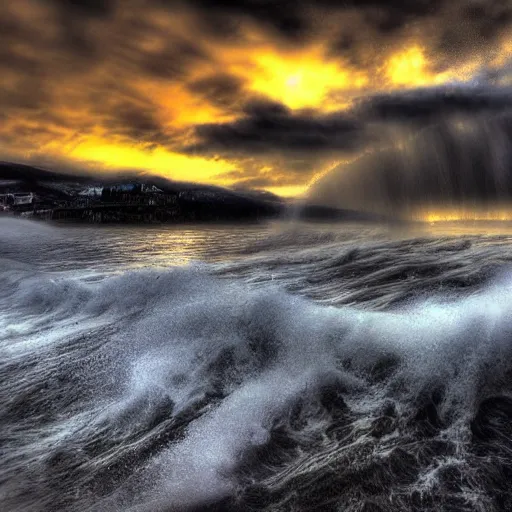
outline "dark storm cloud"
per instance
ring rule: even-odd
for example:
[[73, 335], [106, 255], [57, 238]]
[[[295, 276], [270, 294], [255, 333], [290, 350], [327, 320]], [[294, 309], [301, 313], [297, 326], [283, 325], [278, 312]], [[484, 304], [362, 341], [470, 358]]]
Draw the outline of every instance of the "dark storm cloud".
[[32, 30], [21, 21], [14, 16], [7, 12], [2, 12], [0, 8], [0, 67], [3, 69], [9, 69], [21, 73], [28, 73], [32, 74], [41, 70], [41, 64], [38, 55], [27, 55], [22, 53], [16, 45], [21, 41], [33, 40], [37, 45], [44, 45], [46, 40], [38, 33], [32, 34]]
[[[92, 91], [87, 99], [88, 111], [87, 119], [95, 120], [106, 132], [108, 136], [127, 144], [142, 143], [147, 150], [159, 146], [172, 150], [183, 135], [179, 130], [169, 125], [164, 126], [159, 115], [159, 107], [147, 97], [126, 85], [113, 82], [103, 85], [111, 91], [106, 97], [102, 97], [98, 91]], [[94, 126], [83, 125], [85, 129], [92, 130]]]
[[[46, 97], [44, 78], [48, 70], [40, 54], [34, 52], [28, 53], [20, 46], [20, 42], [29, 42], [44, 50], [49, 44], [47, 38], [39, 32], [33, 33], [32, 29], [24, 24], [22, 20], [8, 12], [3, 12], [0, 6], [0, 108], [8, 109], [25, 108], [32, 106], [36, 108], [43, 102]], [[5, 80], [6, 76], [12, 79]]]
[[[148, 9], [139, 10], [135, 8], [124, 11], [121, 20], [114, 20], [107, 27], [107, 33], [102, 36], [95, 32], [87, 32], [91, 44], [102, 46], [102, 55], [97, 57], [109, 60], [126, 72], [138, 73], [141, 79], [145, 78], [172, 81], [181, 81], [186, 79], [187, 73], [199, 63], [211, 61], [212, 59], [205, 45], [191, 34], [182, 35], [174, 32], [169, 27], [156, 24], [154, 19], [150, 16], [152, 12], [148, 5]], [[144, 45], [147, 40], [154, 40], [158, 43], [153, 47]]]
[[[88, 33], [86, 25], [81, 17], [73, 16], [68, 12], [65, 18], [61, 9], [45, 9], [30, 11], [32, 4], [19, 2], [0, 6], [0, 70], [27, 75], [32, 81], [41, 80], [49, 81], [62, 74], [69, 75], [83, 70], [102, 58], [102, 53], [98, 51], [98, 41], [92, 34]], [[34, 4], [32, 5], [54, 6], [53, 2], [47, 4]]]
[[63, 14], [71, 16], [82, 16], [99, 17], [110, 16], [114, 11], [118, 2], [115, 0], [50, 0], [57, 8], [61, 10]]
[[132, 141], [151, 141], [161, 139], [162, 129], [156, 118], [148, 108], [142, 108], [126, 102], [120, 102], [113, 105], [109, 116], [106, 117], [103, 124], [110, 134], [123, 136]]
[[[395, 32], [401, 29], [408, 23], [429, 16], [437, 14], [440, 10], [445, 2], [442, 0], [419, 0], [415, 1], [401, 0], [365, 0], [361, 1], [355, 0], [351, 0], [342, 4], [344, 8], [351, 7], [362, 11], [366, 23], [378, 32], [382, 34], [387, 34], [391, 35]], [[339, 1], [336, 5], [340, 6]]]
[[[340, 27], [333, 33], [329, 33], [327, 38], [328, 55], [343, 57], [351, 62], [360, 63], [362, 53], [374, 52], [376, 58], [381, 57], [389, 47], [399, 43], [407, 31], [413, 27], [416, 35], [430, 39], [429, 43], [437, 53], [446, 54], [446, 58], [460, 57], [489, 44], [509, 29], [511, 21], [512, 0], [476, 0], [469, 2], [465, 0], [262, 0], [192, 0], [183, 3], [196, 14], [204, 30], [220, 27], [216, 34], [243, 38], [243, 32], [238, 28], [249, 20], [271, 35], [280, 36], [283, 40], [296, 44], [325, 39], [326, 27], [331, 19]], [[160, 0], [173, 8], [180, 2]], [[355, 13], [358, 18], [348, 17]]]
[[484, 83], [490, 84], [494, 86], [505, 86], [512, 83], [512, 55], [505, 64], [501, 67], [497, 69], [483, 69], [480, 75], [477, 79]]
[[196, 128], [196, 134], [201, 142], [188, 150], [203, 152], [224, 152], [236, 154], [260, 154], [280, 152], [289, 153], [297, 152], [310, 153], [337, 151], [354, 151], [361, 148], [368, 141], [363, 125], [352, 116], [344, 113], [323, 115], [314, 115], [310, 113], [293, 112], [282, 104], [270, 102], [259, 101], [250, 103], [245, 107], [243, 117], [231, 123], [217, 124], [204, 124]]
[[486, 2], [482, 2], [465, 5], [461, 9], [463, 17], [470, 22], [479, 25], [480, 34], [484, 37], [491, 37], [502, 29], [507, 27], [512, 22], [512, 3], [501, 0], [487, 0]]
[[[126, 65], [138, 72], [144, 77], [171, 80], [183, 80], [189, 70], [199, 63], [211, 60], [207, 47], [200, 39], [191, 34], [179, 34], [165, 26], [157, 25], [151, 16], [144, 16], [145, 9], [140, 12], [135, 9], [124, 14], [122, 22], [115, 24], [116, 29], [113, 37], [109, 38], [109, 42], [112, 46], [110, 52], [115, 61]], [[144, 42], [148, 40], [155, 40], [159, 43], [154, 47], [145, 47]], [[148, 5], [147, 13], [152, 14], [151, 10]]]
[[182, 78], [188, 69], [194, 66], [197, 61], [205, 60], [209, 59], [208, 55], [205, 50], [194, 44], [189, 41], [177, 40], [169, 43], [163, 50], [143, 52], [140, 56], [138, 64], [142, 70], [150, 75], [158, 78], [177, 79]]
[[0, 6], [0, 108], [5, 112], [14, 113], [19, 110], [36, 109], [40, 108], [48, 99], [48, 93], [45, 81], [45, 76], [48, 71], [37, 52], [28, 53], [21, 47], [20, 42], [32, 41], [40, 48], [46, 48], [49, 44], [44, 35], [38, 32], [33, 35], [31, 28], [23, 24], [22, 20], [8, 12], [3, 13]]
[[[309, 27], [309, 23], [303, 12], [301, 3], [288, 0], [277, 1], [269, 0], [222, 0], [217, 2], [213, 0], [193, 0], [187, 3], [199, 13], [207, 18], [214, 15], [218, 21], [222, 17], [227, 18], [235, 16], [253, 20], [260, 24], [266, 28], [288, 38], [296, 40], [305, 37]], [[171, 0], [168, 4], [172, 6], [175, 3]]]
[[312, 23], [311, 12], [320, 11], [326, 14], [354, 9], [363, 11], [369, 23], [373, 24], [385, 31], [390, 31], [401, 26], [411, 18], [427, 15], [437, 12], [443, 2], [442, 0], [349, 0], [343, 1], [337, 0], [242, 0], [191, 0], [190, 4], [208, 16], [212, 13], [228, 16], [241, 16], [252, 19], [266, 27], [275, 30], [283, 36], [293, 39], [306, 37], [312, 29]]
[[[300, 46], [310, 38], [322, 40], [331, 56], [339, 56], [364, 68], [381, 59], [391, 46], [389, 41], [383, 39], [393, 24], [402, 25], [402, 21], [430, 19], [439, 33], [437, 46], [447, 53], [472, 51], [483, 42], [474, 37], [475, 32], [488, 39], [509, 28], [512, 5], [511, 0], [466, 3], [459, 0], [452, 2], [445, 0], [392, 1], [376, 0], [279, 0], [193, 0], [189, 1], [169, 0], [40, 0], [29, 2], [12, 2], [0, 7], [0, 68], [30, 75], [33, 81], [52, 82], [72, 73], [93, 72], [98, 66], [107, 65], [115, 72], [139, 73], [140, 77], [187, 82], [189, 72], [202, 63], [217, 64], [210, 50], [215, 35], [231, 39], [234, 44], [244, 40], [249, 21], [266, 31], [271, 44], [278, 33]], [[246, 99], [233, 78], [224, 78], [224, 83], [207, 83], [208, 79], [202, 78], [188, 86], [226, 108]], [[178, 35], [173, 29], [155, 22], [156, 15], [178, 20], [185, 15], [182, 32]], [[47, 7], [47, 17], [38, 21], [39, 27], [27, 14], [31, 6]], [[324, 25], [331, 18], [339, 21], [339, 30], [334, 34], [325, 32]], [[344, 13], [356, 11], [362, 16], [356, 23], [344, 22]], [[158, 38], [164, 43], [151, 46], [143, 43], [150, 38]], [[444, 68], [450, 60], [439, 55], [439, 67]], [[30, 46], [32, 51], [20, 50], [20, 44]], [[230, 87], [232, 92], [232, 100], [225, 91]], [[219, 76], [225, 75], [225, 70], [219, 69]], [[213, 97], [218, 89], [219, 98]], [[451, 10], [444, 16], [449, 5]], [[166, 7], [162, 12], [155, 10]]]
[[109, 18], [114, 14], [117, 3], [115, 0], [49, 0], [56, 10], [58, 22], [61, 28], [62, 40], [62, 44], [78, 58], [83, 59], [100, 59], [102, 56], [102, 50], [97, 39], [94, 35], [89, 33], [90, 29], [89, 24], [94, 21]]
[[359, 116], [369, 120], [406, 122], [410, 121], [424, 123], [440, 118], [453, 115], [470, 115], [488, 112], [499, 112], [512, 108], [512, 89], [466, 88], [443, 87], [434, 89], [423, 89], [407, 92], [376, 95], [362, 101], [359, 107]]
[[205, 99], [211, 104], [230, 109], [234, 107], [239, 103], [242, 96], [243, 82], [240, 78], [224, 73], [216, 73], [216, 74], [191, 82], [187, 86], [189, 91], [198, 96]]
[[366, 153], [352, 163], [341, 165], [317, 182], [311, 191], [311, 197], [320, 202], [332, 205], [369, 210], [381, 213], [411, 214], [419, 210], [434, 209], [440, 205], [473, 208], [483, 207], [493, 204], [502, 204], [512, 199], [512, 175], [509, 170], [512, 163], [512, 117], [509, 113], [483, 119], [477, 118], [458, 123], [443, 121], [433, 124], [411, 136], [396, 137], [387, 148]]
[[295, 46], [319, 41], [324, 45], [327, 57], [340, 59], [356, 67], [368, 70], [380, 67], [391, 52], [397, 52], [411, 41], [424, 46], [430, 68], [437, 72], [443, 72], [469, 59], [476, 54], [489, 54], [500, 39], [511, 32], [512, 22], [512, 0], [316, 0], [221, 0], [193, 0], [185, 2], [159, 0], [172, 9], [179, 5], [186, 6], [187, 11], [193, 13], [203, 34], [215, 35], [235, 41], [243, 42], [248, 23], [257, 27], [278, 44]]
[[[190, 35], [176, 34], [167, 27], [156, 24], [152, 17], [154, 1], [142, 2], [128, 0], [122, 4], [114, 1], [40, 0], [36, 2], [24, 2], [0, 5], [0, 70], [5, 68], [23, 73], [45, 72], [48, 81], [59, 76], [67, 76], [76, 72], [92, 72], [105, 63], [110, 63], [116, 69], [140, 73], [140, 78], [149, 77], [169, 79], [181, 79], [198, 61], [211, 59], [206, 49]], [[144, 46], [144, 41], [157, 37], [161, 43], [152, 48]], [[35, 17], [30, 10], [32, 6], [41, 7], [41, 16]]]
[[[119, 1], [21, 0], [0, 5], [0, 108], [11, 122], [4, 126], [0, 138], [5, 142], [13, 132], [25, 137], [32, 149], [47, 142], [45, 125], [50, 118], [67, 133], [67, 139], [75, 133], [86, 135], [100, 128], [109, 136], [117, 136], [127, 143], [154, 143], [170, 147], [169, 129], [164, 130], [157, 120], [157, 107], [145, 93], [137, 90], [133, 85], [134, 81], [163, 80], [169, 82], [183, 80], [189, 70], [199, 62], [210, 59], [203, 48], [185, 35], [173, 33], [166, 25], [157, 25], [152, 17], [152, 2], [145, 2], [145, 9], [138, 0], [123, 2], [127, 10], [121, 14]], [[28, 133], [26, 123], [40, 126], [41, 139], [36, 138], [36, 130]], [[156, 38], [158, 44], [152, 46], [143, 44]]]
[[20, 76], [16, 78], [12, 86], [0, 86], [0, 106], [5, 105], [11, 106], [7, 110], [14, 116], [19, 115], [23, 111], [36, 111], [46, 106], [50, 100], [50, 93], [44, 88], [44, 84], [35, 79]]
[[[381, 122], [382, 144], [365, 153], [349, 164], [342, 164], [316, 183], [311, 191], [311, 197], [320, 202], [338, 206], [367, 209], [381, 213], [411, 214], [420, 209], [435, 208], [439, 205], [446, 205], [473, 208], [485, 207], [491, 204], [501, 204], [512, 200], [512, 89], [508, 88], [462, 88], [455, 90], [446, 88], [438, 90], [376, 96], [363, 102], [364, 108], [359, 105], [357, 110], [372, 123]], [[389, 130], [390, 122], [399, 129]]]
[[[382, 140], [386, 122], [405, 124], [414, 123], [417, 129], [442, 119], [464, 116], [470, 118], [480, 114], [502, 112], [512, 108], [512, 88], [493, 88], [444, 87], [431, 90], [423, 89], [407, 92], [376, 95], [355, 102], [353, 109], [342, 112], [321, 115], [308, 111], [295, 112], [280, 103], [260, 101], [251, 102], [245, 106], [242, 117], [232, 122], [215, 124], [211, 123], [195, 127], [199, 142], [187, 150], [201, 153], [242, 154], [274, 154], [281, 153], [289, 155], [296, 153], [308, 155], [328, 154], [334, 152], [341, 154], [353, 153]], [[305, 167], [310, 170], [311, 162], [306, 160]]]
[[[312, 30], [316, 17], [310, 14], [321, 13], [319, 20], [324, 21], [328, 15], [355, 10], [361, 13], [368, 25], [383, 33], [394, 32], [410, 22], [420, 22], [426, 18], [438, 17], [440, 24], [437, 28], [450, 27], [452, 21], [459, 21], [458, 25], [475, 22], [483, 36], [491, 36], [511, 22], [510, 12], [512, 7], [510, 0], [475, 0], [471, 2], [464, 0], [278, 0], [192, 0], [186, 3], [207, 18], [221, 16], [230, 17], [237, 16], [251, 19], [264, 26], [273, 28], [285, 36], [295, 38], [305, 36]], [[452, 7], [451, 18], [443, 20], [442, 14], [446, 13], [448, 7]], [[176, 5], [175, 0], [160, 0], [170, 6]]]
[[438, 69], [448, 68], [454, 65], [454, 61], [462, 60], [477, 51], [482, 51], [491, 46], [502, 36], [510, 32], [512, 21], [512, 0], [483, 0], [471, 2], [456, 2], [450, 16], [443, 23], [443, 19], [439, 19], [439, 30], [432, 48], [433, 55], [438, 55], [437, 64]]
[[[91, 143], [164, 148], [175, 152], [184, 147], [187, 154], [233, 159], [226, 167], [243, 168], [242, 176], [230, 176], [234, 180], [260, 186], [298, 183], [297, 176], [304, 180], [316, 173], [332, 155], [351, 156], [380, 142], [388, 121], [416, 129], [429, 125], [441, 117], [463, 114], [469, 117], [509, 109], [509, 93], [451, 89], [370, 95], [394, 87], [386, 73], [390, 58], [415, 45], [425, 54], [425, 82], [429, 83], [430, 71], [453, 69], [474, 55], [487, 57], [487, 51], [511, 26], [512, 0], [80, 0], [15, 0], [0, 3], [0, 110], [4, 119], [0, 128], [0, 142], [7, 141], [24, 153], [62, 138], [62, 155], [78, 137], [94, 139]], [[287, 80], [304, 54], [308, 74], [318, 72], [321, 81], [324, 65], [368, 78], [365, 100], [357, 102], [352, 110], [326, 114], [336, 104], [347, 104], [355, 92], [326, 85], [325, 98], [311, 105], [312, 110], [291, 110], [279, 103], [251, 99], [264, 93], [286, 103], [286, 94], [301, 96], [302, 91], [288, 87]], [[495, 69], [479, 69], [480, 82], [506, 83], [507, 75]], [[271, 84], [276, 75], [276, 95], [260, 86], [267, 78]], [[268, 69], [257, 60], [260, 54], [272, 58]], [[212, 121], [197, 126], [197, 119]], [[285, 71], [279, 76], [281, 61]]]

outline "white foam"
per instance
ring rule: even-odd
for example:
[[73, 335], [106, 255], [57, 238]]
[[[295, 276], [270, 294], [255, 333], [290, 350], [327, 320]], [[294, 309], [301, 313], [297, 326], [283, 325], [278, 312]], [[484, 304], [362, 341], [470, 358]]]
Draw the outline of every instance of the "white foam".
[[[478, 382], [484, 371], [489, 384], [501, 378], [511, 355], [512, 325], [512, 281], [506, 274], [472, 296], [448, 304], [438, 297], [389, 313], [320, 306], [281, 291], [273, 284], [257, 291], [243, 284], [213, 278], [200, 268], [131, 272], [92, 283], [68, 278], [60, 279], [22, 269], [13, 269], [12, 287], [2, 292], [0, 307], [4, 311], [28, 316], [30, 325], [18, 324], [17, 328], [36, 337], [50, 321], [77, 322], [77, 334], [87, 321], [107, 321], [115, 326], [115, 335], [105, 335], [104, 346], [113, 353], [118, 365], [108, 377], [117, 382], [116, 403], [109, 412], [112, 421], [142, 395], [168, 396], [175, 406], [175, 414], [193, 405], [215, 385], [217, 366], [225, 397], [190, 424], [182, 439], [173, 442], [129, 486], [141, 490], [135, 502], [123, 503], [123, 507], [143, 505], [154, 511], [161, 505], [173, 509], [214, 499], [231, 492], [236, 482], [232, 475], [245, 451], [266, 442], [273, 422], [293, 402], [327, 382], [342, 381], [348, 393], [368, 388], [371, 369], [388, 355], [401, 364], [393, 378], [394, 392], [407, 403], [425, 390], [441, 385], [447, 387], [440, 413], [463, 416], [472, 414], [479, 390]], [[360, 402], [361, 411], [371, 410], [371, 400], [380, 401], [384, 392], [367, 395], [368, 403]], [[222, 359], [228, 350], [232, 359]], [[129, 489], [121, 487], [119, 496]]]

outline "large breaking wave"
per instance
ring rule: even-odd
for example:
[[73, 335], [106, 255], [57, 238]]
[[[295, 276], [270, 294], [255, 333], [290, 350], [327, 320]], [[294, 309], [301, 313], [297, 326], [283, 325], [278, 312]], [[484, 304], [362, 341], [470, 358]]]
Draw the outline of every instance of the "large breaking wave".
[[55, 239], [55, 231], [31, 232], [22, 223], [3, 263], [0, 278], [0, 372], [2, 376], [0, 422], [1, 446], [0, 485], [2, 508], [9, 511], [98, 510], [309, 510], [313, 511], [511, 510], [512, 496], [509, 485], [512, 474], [512, 277], [503, 273], [455, 301], [439, 295], [382, 312], [350, 307], [327, 307], [284, 291], [273, 281], [256, 288], [238, 280], [213, 276], [209, 266], [199, 265], [167, 270], [144, 270], [94, 278], [45, 271], [43, 267], [13, 261], [13, 252], [34, 250]]

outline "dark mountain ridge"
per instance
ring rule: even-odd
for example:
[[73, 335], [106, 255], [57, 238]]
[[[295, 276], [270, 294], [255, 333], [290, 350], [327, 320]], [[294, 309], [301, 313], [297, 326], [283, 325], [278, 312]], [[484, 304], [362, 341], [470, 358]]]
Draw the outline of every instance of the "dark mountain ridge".
[[[136, 222], [225, 221], [255, 221], [281, 217], [296, 220], [327, 221], [358, 221], [383, 220], [367, 213], [287, 200], [266, 191], [239, 189], [235, 190], [211, 185], [172, 181], [159, 176], [131, 173], [103, 176], [79, 174], [65, 174], [21, 163], [0, 162], [0, 194], [34, 194], [34, 199], [32, 203], [10, 208], [11, 212], [38, 217], [38, 211], [44, 211], [44, 218], [91, 222]], [[122, 194], [116, 193], [117, 188], [126, 191]], [[115, 195], [109, 194], [112, 189]], [[143, 189], [150, 192], [142, 193]]]

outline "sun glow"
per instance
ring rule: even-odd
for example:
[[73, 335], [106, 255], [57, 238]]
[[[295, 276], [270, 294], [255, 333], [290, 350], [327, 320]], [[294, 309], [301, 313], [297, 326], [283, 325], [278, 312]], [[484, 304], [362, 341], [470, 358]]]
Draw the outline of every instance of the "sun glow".
[[423, 213], [418, 216], [419, 220], [431, 223], [442, 222], [473, 221], [512, 221], [512, 209], [509, 207], [495, 207], [497, 208], [483, 209], [453, 209], [433, 211]]
[[439, 73], [433, 72], [424, 48], [415, 44], [390, 56], [383, 65], [375, 69], [359, 69], [351, 67], [342, 61], [327, 59], [321, 46], [304, 49], [294, 52], [281, 52], [275, 49], [260, 47], [242, 54], [235, 52], [229, 52], [229, 70], [244, 80], [247, 89], [271, 99], [283, 103], [291, 109], [314, 108], [321, 111], [328, 112], [347, 107], [352, 99], [370, 86], [376, 86], [380, 89], [391, 90], [395, 88], [439, 85], [454, 80], [463, 80], [470, 76], [475, 66], [462, 66], [457, 69]]
[[282, 197], [288, 198], [292, 198], [299, 197], [305, 194], [307, 190], [307, 186], [297, 185], [291, 185], [289, 186], [277, 186], [265, 187], [266, 191], [270, 192]]
[[299, 86], [302, 80], [302, 76], [301, 74], [297, 74], [292, 76], [286, 81], [286, 85], [289, 87], [293, 88]]
[[291, 109], [314, 108], [322, 110], [330, 110], [340, 107], [328, 98], [329, 93], [340, 90], [345, 91], [358, 90], [368, 84], [368, 79], [363, 73], [344, 69], [337, 63], [324, 60], [319, 49], [313, 49], [306, 52], [291, 54], [281, 54], [270, 51], [252, 55], [254, 66], [251, 70], [251, 75], [248, 79], [249, 89], [257, 93], [262, 94], [276, 101], [281, 101]]
[[[403, 87], [412, 87], [443, 83], [454, 77], [453, 73], [435, 74], [431, 72], [425, 50], [418, 44], [391, 56], [380, 68], [360, 70], [351, 68], [340, 60], [336, 61], [325, 58], [325, 49], [320, 46], [305, 48], [293, 52], [267, 46], [260, 42], [251, 49], [229, 49], [216, 55], [223, 69], [240, 79], [240, 97], [238, 107], [253, 94], [282, 103], [292, 109], [310, 109], [327, 113], [347, 108], [353, 99], [378, 85], [380, 89], [390, 90]], [[100, 171], [110, 172], [121, 169], [128, 169], [152, 172], [177, 180], [195, 181], [226, 186], [234, 184], [236, 180], [227, 178], [232, 170], [241, 168], [238, 162], [176, 153], [158, 141], [150, 147], [145, 143], [112, 137], [99, 126], [92, 133], [74, 136], [64, 129], [61, 137], [53, 137], [48, 141], [41, 139], [41, 147], [61, 158], [68, 159], [76, 165], [92, 165]], [[227, 108], [179, 83], [137, 78], [130, 81], [130, 86], [140, 98], [150, 98], [154, 110], [150, 112], [161, 128], [160, 139], [167, 139], [178, 147], [194, 141], [190, 138], [194, 126], [206, 123], [232, 122], [240, 115], [235, 108]], [[265, 189], [283, 196], [300, 196], [306, 191], [311, 176], [306, 176], [302, 182], [280, 186], [272, 182]], [[87, 109], [73, 103], [61, 108], [63, 115], [85, 125], [91, 122]], [[191, 81], [205, 79], [218, 71], [205, 64], [198, 67], [190, 77]], [[434, 212], [428, 216], [433, 221], [457, 219], [461, 217]], [[459, 75], [472, 72], [473, 67], [458, 68]], [[320, 168], [313, 177], [313, 181], [326, 171]], [[369, 83], [375, 81], [382, 80], [377, 84]]]
[[231, 184], [220, 176], [235, 166], [223, 160], [209, 159], [184, 155], [168, 151], [160, 147], [150, 150], [142, 146], [132, 146], [95, 140], [89, 140], [79, 144], [75, 147], [69, 149], [68, 154], [73, 160], [81, 162], [89, 162], [102, 165], [105, 171], [112, 171], [118, 169], [149, 171], [178, 181], [194, 181], [224, 185]]
[[393, 55], [386, 63], [383, 70], [389, 82], [394, 86], [401, 86], [420, 87], [430, 85], [439, 85], [447, 82], [456, 77], [451, 73], [446, 72], [437, 74], [430, 71], [429, 64], [424, 51], [420, 46], [415, 45], [402, 52]]

